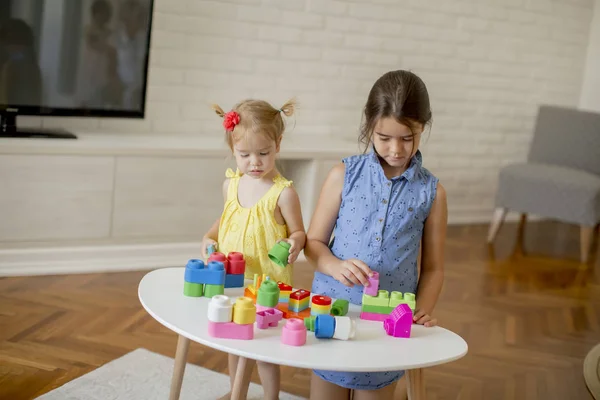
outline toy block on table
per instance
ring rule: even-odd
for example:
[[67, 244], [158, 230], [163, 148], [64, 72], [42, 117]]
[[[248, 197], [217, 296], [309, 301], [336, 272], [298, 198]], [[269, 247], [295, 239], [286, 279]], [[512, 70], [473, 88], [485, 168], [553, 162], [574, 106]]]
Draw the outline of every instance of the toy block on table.
[[237, 275], [244, 274], [245, 272], [246, 261], [245, 260], [242, 253], [238, 252], [231, 252], [227, 254], [228, 267], [226, 270], [226, 274]]
[[310, 312], [310, 308], [307, 308], [301, 311], [297, 312], [293, 311], [289, 309], [289, 304], [287, 303], [280, 303], [275, 307], [278, 309], [283, 312], [283, 318], [286, 319], [290, 319], [295, 318], [303, 320], [306, 318], [311, 316]]
[[330, 314], [331, 308], [332, 299], [330, 297], [321, 295], [316, 295], [312, 297], [311, 304], [311, 315]]
[[253, 324], [256, 320], [256, 307], [252, 301], [253, 300], [243, 297], [239, 297], [236, 301], [233, 307], [233, 323], [244, 325], [245, 324]]
[[208, 320], [208, 332], [210, 336], [215, 337], [229, 339], [248, 340], [252, 340], [254, 337], [254, 324], [237, 324], [233, 322], [221, 323], [216, 323]]
[[204, 297], [212, 298], [214, 296], [219, 295], [223, 295], [224, 293], [224, 285], [219, 285], [205, 284], [204, 287]]
[[337, 299], [333, 304], [331, 308], [331, 314], [335, 316], [344, 316], [348, 313], [349, 307], [349, 302], [346, 300], [341, 299]]
[[307, 330], [313, 332], [315, 331], [315, 327], [316, 317], [315, 315], [312, 315], [309, 317], [304, 318], [304, 323]]
[[185, 270], [184, 280], [187, 282], [202, 284], [224, 285], [225, 281], [225, 272], [224, 263], [217, 261], [210, 261], [206, 266], [202, 260], [193, 259], [188, 261]]
[[320, 314], [316, 316], [315, 325], [315, 336], [318, 338], [332, 338], [334, 334], [335, 330], [335, 319], [333, 316], [325, 314]]
[[217, 295], [212, 297], [209, 303], [207, 310], [207, 316], [208, 320], [214, 322], [218, 323], [222, 323], [231, 322], [233, 318], [233, 305], [232, 305], [229, 297], [224, 295]]
[[297, 313], [306, 309], [309, 308], [310, 298], [310, 291], [302, 289], [299, 289], [290, 294], [288, 305], [289, 310]]
[[389, 314], [383, 314], [368, 312], [362, 311], [359, 316], [359, 318], [363, 320], [378, 321], [382, 322], [387, 318], [389, 317]]
[[241, 274], [226, 274], [224, 287], [227, 288], [234, 288], [243, 287], [244, 285], [244, 275], [243, 273]]
[[256, 304], [261, 306], [273, 308], [276, 307], [279, 302], [280, 289], [276, 282], [272, 280], [264, 280], [258, 289]]
[[202, 284], [197, 283], [187, 282], [184, 281], [184, 294], [185, 296], [194, 297], [202, 297], [204, 293], [204, 285]]
[[216, 261], [221, 262], [224, 266], [226, 274], [229, 273], [229, 262], [225, 254], [215, 251], [209, 255], [207, 262], [209, 263], [212, 261]]
[[369, 284], [369, 286], [364, 286], [363, 294], [369, 295], [372, 296], [377, 296], [379, 288], [379, 273], [374, 271], [372, 276], [368, 278]]
[[413, 321], [413, 312], [407, 303], [402, 303], [395, 308], [389, 316], [385, 319], [383, 324], [385, 330], [388, 335], [395, 337], [409, 338], [411, 334], [411, 329]]
[[279, 302], [282, 303], [288, 303], [289, 301], [289, 297], [291, 294], [293, 289], [291, 285], [286, 284], [282, 282], [278, 282], [278, 284], [280, 291]]
[[356, 324], [355, 320], [351, 319], [350, 317], [344, 316], [335, 317], [335, 328], [333, 336], [333, 339], [344, 340], [348, 340], [354, 338], [356, 330]]
[[363, 304], [361, 308], [361, 311], [380, 314], [384, 314], [388, 315], [392, 312], [394, 308], [393, 307], [385, 306], [379, 306], [367, 305]]
[[307, 330], [302, 321], [298, 319], [288, 319], [282, 329], [281, 340], [283, 344], [294, 346], [301, 346], [306, 343], [307, 335]]
[[389, 306], [389, 292], [385, 290], [379, 290], [376, 296], [372, 296], [364, 294], [363, 293], [362, 302], [363, 305], [384, 306], [386, 307]]
[[271, 308], [263, 311], [258, 311], [256, 314], [256, 322], [257, 328], [261, 329], [265, 329], [269, 327], [277, 327], [279, 322], [283, 317], [283, 313], [279, 310]]

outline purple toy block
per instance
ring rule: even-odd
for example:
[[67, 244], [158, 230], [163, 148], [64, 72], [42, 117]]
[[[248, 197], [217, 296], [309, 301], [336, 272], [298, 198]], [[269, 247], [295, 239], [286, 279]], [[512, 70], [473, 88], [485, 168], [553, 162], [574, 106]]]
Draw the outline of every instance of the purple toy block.
[[413, 315], [412, 311], [408, 305], [403, 303], [403, 304], [398, 305], [384, 321], [384, 328], [387, 334], [394, 337], [410, 338], [411, 333], [411, 329], [413, 321]]
[[208, 332], [210, 336], [215, 337], [229, 339], [252, 340], [254, 337], [254, 324], [237, 324], [233, 322], [219, 323], [208, 321]]
[[376, 296], [378, 295], [379, 285], [379, 273], [374, 271], [373, 272], [373, 276], [369, 278], [368, 277], [369, 285], [370, 286], [365, 286], [364, 289], [363, 294], [369, 295], [372, 296]]
[[360, 319], [374, 321], [378, 321], [382, 322], [387, 318], [390, 316], [387, 314], [381, 314], [369, 312], [361, 312], [360, 315]]
[[256, 324], [258, 329], [265, 329], [269, 327], [277, 327], [278, 323], [283, 317], [283, 312], [277, 309], [272, 308], [267, 310], [256, 312]]

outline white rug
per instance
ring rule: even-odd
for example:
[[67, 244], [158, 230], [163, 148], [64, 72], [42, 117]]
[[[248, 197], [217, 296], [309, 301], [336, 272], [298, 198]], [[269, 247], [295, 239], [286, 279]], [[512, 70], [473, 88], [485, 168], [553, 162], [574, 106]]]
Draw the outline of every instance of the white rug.
[[[39, 400], [166, 400], [169, 396], [170, 382], [173, 370], [174, 359], [140, 348], [108, 363], [97, 369], [37, 398]], [[230, 385], [228, 376], [188, 363], [186, 366], [180, 400], [216, 399], [226, 393], [229, 389]], [[262, 387], [251, 382], [248, 394], [248, 399], [261, 399], [263, 394]], [[281, 391], [280, 399], [303, 399]]]

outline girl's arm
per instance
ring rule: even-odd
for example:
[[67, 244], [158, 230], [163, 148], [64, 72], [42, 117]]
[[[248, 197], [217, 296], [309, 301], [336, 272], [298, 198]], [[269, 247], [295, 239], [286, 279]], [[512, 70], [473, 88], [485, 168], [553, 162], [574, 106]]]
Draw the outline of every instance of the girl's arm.
[[[220, 217], [219, 217], [203, 237], [202, 243], [202, 247], [201, 251], [204, 258], [206, 258], [207, 254], [208, 246], [212, 244], [215, 245], [217, 244], [218, 236], [219, 231]], [[225, 179], [223, 184], [222, 191], [224, 202], [227, 198], [227, 194], [229, 183], [229, 179]]]
[[306, 235], [302, 217], [300, 200], [296, 190], [292, 187], [288, 187], [283, 190], [278, 200], [278, 205], [288, 230], [289, 236], [286, 241], [291, 244], [290, 250], [290, 254], [288, 259], [288, 263], [293, 263], [297, 258], [301, 250], [305, 247], [306, 239]]
[[362, 261], [354, 259], [343, 261], [334, 256], [328, 246], [339, 212], [344, 182], [345, 165], [341, 163], [332, 168], [325, 181], [314, 213], [311, 222], [307, 236], [307, 243], [305, 249], [305, 254], [308, 260], [316, 266], [316, 270], [322, 273], [333, 277], [345, 285], [350, 286], [357, 284], [368, 285], [368, 276], [371, 272], [370, 268]]
[[438, 182], [437, 189], [437, 193], [428, 217], [425, 223], [422, 241], [422, 251], [421, 268], [417, 292], [415, 318], [415, 322], [429, 326], [435, 325], [436, 321], [430, 317], [437, 301], [443, 285], [444, 275], [444, 253], [447, 225], [447, 199], [444, 187]]

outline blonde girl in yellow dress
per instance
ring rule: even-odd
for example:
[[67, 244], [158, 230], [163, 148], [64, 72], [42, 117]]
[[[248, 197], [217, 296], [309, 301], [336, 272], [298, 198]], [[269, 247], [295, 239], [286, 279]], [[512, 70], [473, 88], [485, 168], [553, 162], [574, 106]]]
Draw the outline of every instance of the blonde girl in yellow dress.
[[[253, 278], [255, 273], [268, 275], [271, 279], [292, 285], [293, 264], [304, 247], [306, 238], [298, 195], [291, 182], [282, 176], [276, 168], [276, 160], [285, 128], [284, 116], [292, 116], [296, 103], [291, 100], [278, 109], [261, 100], [243, 100], [227, 113], [220, 107], [214, 104], [213, 109], [222, 118], [227, 142], [236, 160], [237, 171], [227, 170], [222, 189], [225, 203], [222, 215], [203, 237], [202, 250], [205, 259], [209, 245], [218, 245], [218, 251], [226, 254], [233, 251], [242, 252], [246, 261], [245, 278]], [[264, 399], [279, 399], [280, 371], [277, 365], [258, 362], [258, 369], [264, 391]], [[290, 243], [289, 263], [284, 269], [268, 259], [268, 252], [279, 240]], [[229, 354], [229, 369], [232, 386], [239, 357]], [[249, 383], [252, 368], [247, 368], [243, 383], [244, 394]]]

